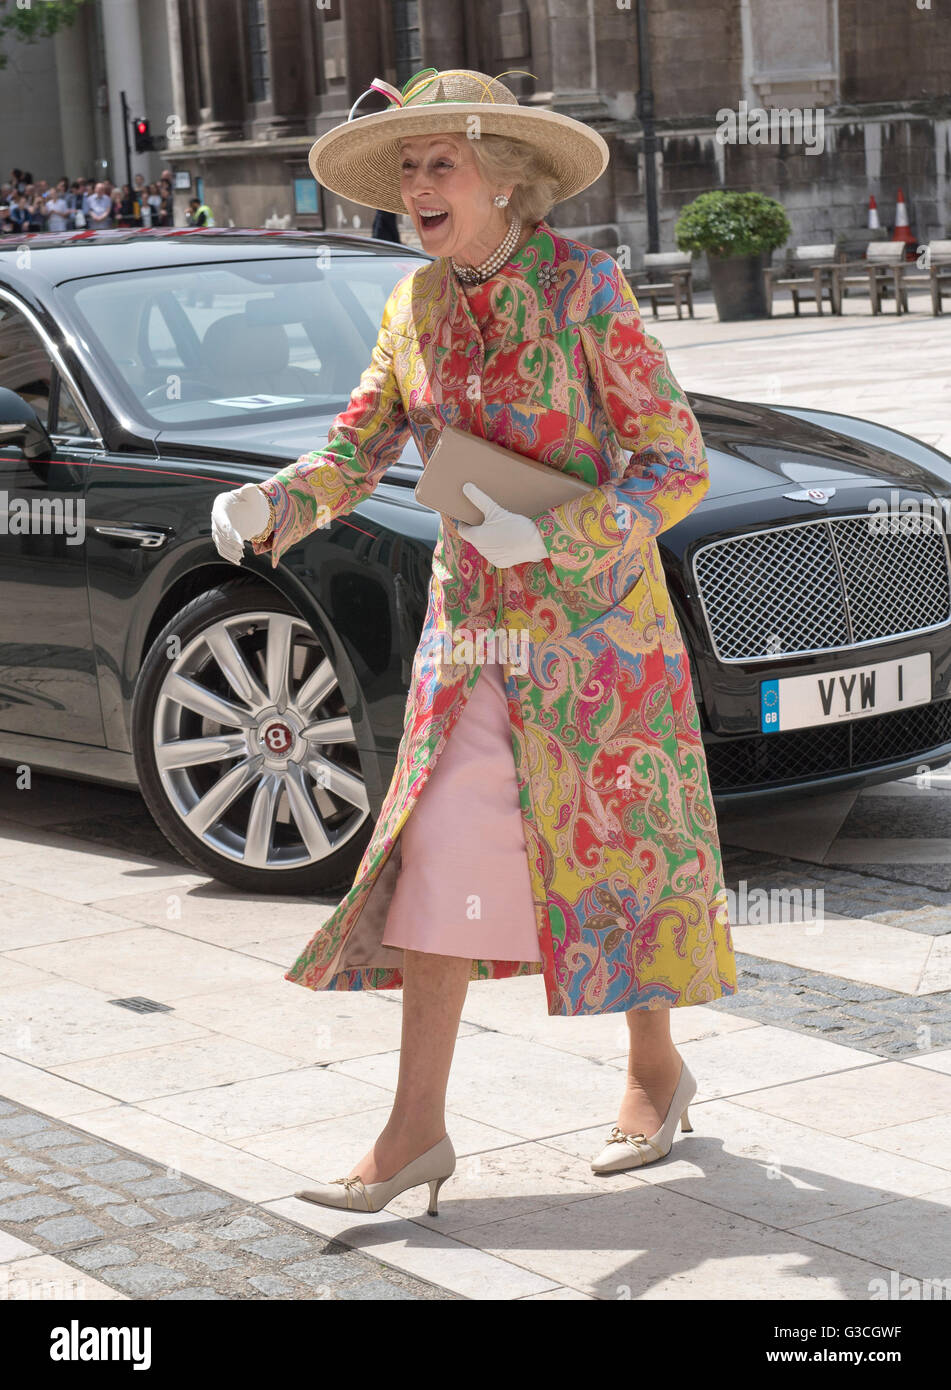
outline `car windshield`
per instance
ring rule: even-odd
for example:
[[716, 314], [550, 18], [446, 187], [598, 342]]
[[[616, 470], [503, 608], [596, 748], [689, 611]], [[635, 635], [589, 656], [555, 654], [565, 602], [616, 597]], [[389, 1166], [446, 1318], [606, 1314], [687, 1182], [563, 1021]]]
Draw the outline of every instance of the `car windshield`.
[[333, 251], [323, 267], [318, 256], [245, 260], [142, 270], [76, 279], [61, 286], [91, 347], [140, 422], [168, 430], [233, 423], [253, 415], [274, 420], [341, 409], [369, 363], [387, 297], [398, 280], [422, 262], [414, 258]]

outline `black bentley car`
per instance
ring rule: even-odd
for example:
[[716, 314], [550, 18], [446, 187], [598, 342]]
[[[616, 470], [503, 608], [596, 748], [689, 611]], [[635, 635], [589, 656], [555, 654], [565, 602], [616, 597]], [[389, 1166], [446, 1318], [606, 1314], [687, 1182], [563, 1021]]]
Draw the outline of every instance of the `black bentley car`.
[[[138, 788], [168, 840], [208, 875], [254, 891], [320, 893], [348, 886], [393, 771], [413, 656], [423, 622], [438, 517], [413, 498], [421, 461], [412, 443], [369, 498], [286, 553], [277, 569], [250, 553], [240, 569], [220, 559], [210, 537], [210, 509], [216, 493], [266, 476], [322, 443], [369, 359], [386, 297], [419, 253], [357, 236], [219, 228], [41, 234], [0, 242], [0, 762]], [[951, 498], [951, 458], [898, 431], [829, 412], [689, 394], [710, 455], [711, 485], [703, 503], [660, 540], [669, 586], [691, 657], [713, 787], [719, 801], [766, 798], [886, 780], [951, 760], [951, 599], [946, 498]]]

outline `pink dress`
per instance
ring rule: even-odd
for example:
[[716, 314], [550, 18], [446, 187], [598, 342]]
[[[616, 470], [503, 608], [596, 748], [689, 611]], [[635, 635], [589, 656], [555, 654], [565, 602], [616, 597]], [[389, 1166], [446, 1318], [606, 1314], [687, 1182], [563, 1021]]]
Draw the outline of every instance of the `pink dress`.
[[390, 904], [382, 941], [385, 945], [482, 960], [541, 961], [502, 671], [498, 663], [484, 664], [476, 683], [401, 833], [401, 867]]
[[[383, 944], [482, 960], [541, 962], [503, 676], [499, 663], [486, 663], [402, 831], [401, 868], [388, 912]], [[497, 323], [490, 304], [494, 278], [477, 286], [463, 286], [469, 306], [486, 342], [490, 341]]]

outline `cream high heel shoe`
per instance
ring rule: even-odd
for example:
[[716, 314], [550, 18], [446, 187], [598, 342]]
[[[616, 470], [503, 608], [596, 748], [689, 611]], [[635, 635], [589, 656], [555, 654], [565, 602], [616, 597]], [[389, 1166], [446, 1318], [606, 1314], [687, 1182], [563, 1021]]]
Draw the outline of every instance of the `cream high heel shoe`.
[[448, 1134], [435, 1145], [406, 1164], [391, 1179], [365, 1185], [360, 1177], [340, 1178], [312, 1189], [298, 1191], [295, 1195], [300, 1199], [324, 1206], [371, 1212], [380, 1211], [399, 1193], [428, 1181], [430, 1189], [429, 1215], [438, 1215], [437, 1200], [440, 1187], [455, 1170], [456, 1161], [454, 1149]]
[[697, 1084], [684, 1061], [680, 1077], [663, 1124], [653, 1136], [647, 1137], [643, 1133], [626, 1134], [617, 1126], [613, 1126], [606, 1148], [591, 1162], [592, 1171], [596, 1173], [616, 1172], [632, 1167], [643, 1166], [667, 1155], [671, 1148], [679, 1118], [682, 1132], [693, 1132], [689, 1121], [688, 1104], [696, 1094]]

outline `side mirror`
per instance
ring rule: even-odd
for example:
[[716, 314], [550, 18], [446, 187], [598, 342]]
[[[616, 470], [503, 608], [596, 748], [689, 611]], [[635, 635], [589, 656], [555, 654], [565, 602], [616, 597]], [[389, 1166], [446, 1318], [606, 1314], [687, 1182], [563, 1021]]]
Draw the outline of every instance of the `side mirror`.
[[51, 438], [31, 405], [9, 388], [0, 388], [0, 448], [20, 447], [25, 458], [29, 460], [51, 456], [54, 450]]

